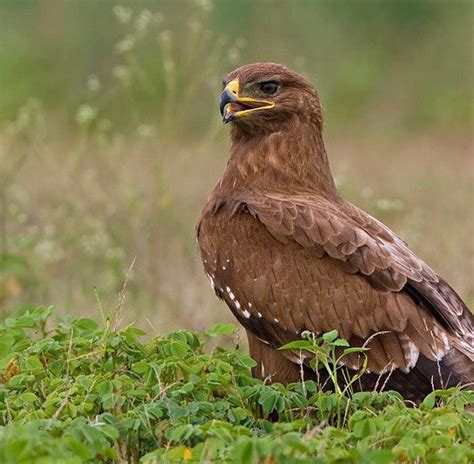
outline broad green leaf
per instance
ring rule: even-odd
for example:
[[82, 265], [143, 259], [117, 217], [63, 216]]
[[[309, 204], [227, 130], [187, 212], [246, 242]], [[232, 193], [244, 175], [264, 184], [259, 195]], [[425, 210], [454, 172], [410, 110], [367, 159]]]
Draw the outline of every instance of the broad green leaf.
[[3, 335], [0, 339], [0, 358], [5, 356], [11, 353], [11, 350], [15, 342], [15, 338], [12, 336], [7, 335]]
[[112, 394], [113, 390], [113, 386], [112, 382], [107, 380], [108, 381], [103, 381], [97, 384], [95, 390], [98, 394], [103, 395], [108, 395]]
[[251, 440], [247, 439], [242, 441], [241, 441], [235, 446], [233, 456], [235, 464], [256, 464], [258, 458], [254, 443]]
[[235, 332], [236, 331], [236, 327], [234, 324], [230, 324], [218, 323], [212, 327], [205, 332], [206, 335], [211, 337], [222, 336], [226, 336], [231, 334]]
[[150, 366], [147, 362], [141, 361], [138, 362], [133, 364], [132, 366], [132, 370], [137, 373], [141, 374], [146, 373], [150, 370]]
[[336, 330], [334, 330], [323, 334], [322, 337], [322, 339], [328, 342], [332, 342], [337, 339], [338, 335], [338, 331]]
[[73, 326], [77, 328], [82, 330], [86, 330], [90, 331], [98, 329], [98, 325], [97, 322], [92, 319], [88, 318], [80, 318], [76, 320], [75, 320], [73, 324]]
[[43, 365], [38, 357], [34, 356], [29, 356], [24, 362], [24, 368], [31, 371], [36, 370], [40, 370], [44, 369]]
[[314, 346], [314, 345], [311, 341], [305, 340], [297, 340], [288, 343], [278, 348], [280, 350], [312, 350]]
[[346, 340], [342, 339], [337, 339], [330, 343], [334, 346], [342, 347], [346, 347], [350, 346], [348, 342]]
[[423, 407], [426, 409], [431, 409], [435, 406], [436, 400], [436, 394], [433, 392], [432, 392], [425, 397], [422, 403]]

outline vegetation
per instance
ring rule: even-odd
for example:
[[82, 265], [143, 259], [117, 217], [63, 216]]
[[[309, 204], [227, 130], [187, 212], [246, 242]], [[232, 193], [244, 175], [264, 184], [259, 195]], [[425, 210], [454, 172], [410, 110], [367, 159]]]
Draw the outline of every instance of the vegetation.
[[[53, 308], [39, 307], [17, 318], [8, 318], [0, 327], [0, 462], [5, 463], [74, 463], [119, 461], [150, 463], [183, 462], [286, 463], [380, 463], [401, 462], [442, 463], [446, 462], [469, 463], [474, 459], [474, 423], [465, 406], [474, 404], [474, 393], [454, 389], [431, 393], [418, 408], [406, 406], [397, 393], [323, 393], [313, 381], [283, 386], [279, 384], [270, 385], [252, 378], [249, 372], [255, 361], [235, 349], [224, 349], [212, 343], [212, 338], [235, 335], [235, 326], [220, 323], [202, 334], [190, 331], [178, 331], [144, 341], [144, 332], [131, 325], [119, 329], [116, 317], [120, 307], [100, 325], [88, 318], [68, 318], [51, 323]], [[346, 345], [333, 332], [315, 340], [303, 340], [290, 348], [308, 349], [318, 353], [318, 359], [336, 376], [331, 364], [335, 348]]]
[[[463, 406], [472, 402], [472, 394], [455, 390], [432, 392], [420, 407], [407, 407], [396, 393], [323, 393], [313, 382], [271, 386], [250, 377], [251, 362], [240, 345], [230, 314], [209, 290], [194, 244], [194, 224], [200, 208], [226, 162], [227, 130], [221, 126], [217, 104], [222, 76], [239, 64], [263, 60], [282, 62], [305, 74], [319, 88], [326, 111], [326, 142], [339, 188], [346, 197], [389, 225], [470, 303], [474, 302], [471, 196], [473, 181], [471, 161], [472, 88], [471, 5], [470, 1], [280, 0], [276, 1], [126, 0], [117, 5], [98, 1], [67, 2], [2, 0], [0, 8], [0, 319], [0, 463], [69, 463], [128, 460], [134, 462], [200, 461], [275, 462], [472, 462], [473, 427]], [[318, 361], [334, 375], [334, 345], [344, 343], [331, 334], [324, 339], [302, 340], [300, 347], [318, 353]], [[116, 293], [121, 295], [116, 315], [97, 317], [96, 303], [113, 308]], [[127, 303], [123, 302], [123, 280], [127, 280]], [[57, 315], [48, 305], [53, 303], [60, 309]]]

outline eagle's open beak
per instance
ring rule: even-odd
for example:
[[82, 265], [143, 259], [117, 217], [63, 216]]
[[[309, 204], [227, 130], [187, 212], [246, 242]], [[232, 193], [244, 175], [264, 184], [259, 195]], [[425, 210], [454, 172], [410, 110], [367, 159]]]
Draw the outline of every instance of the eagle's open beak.
[[250, 113], [255, 111], [274, 108], [276, 102], [265, 100], [256, 99], [249, 97], [239, 97], [239, 81], [236, 79], [228, 83], [221, 95], [220, 100], [220, 111], [223, 117], [223, 122], [226, 123], [233, 121], [238, 118], [244, 117]]

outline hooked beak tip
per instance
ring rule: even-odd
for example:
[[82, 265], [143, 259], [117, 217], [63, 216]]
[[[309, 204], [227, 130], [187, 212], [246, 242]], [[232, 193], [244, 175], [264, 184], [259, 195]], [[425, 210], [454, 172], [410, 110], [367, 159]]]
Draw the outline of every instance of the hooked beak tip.
[[235, 95], [230, 92], [228, 88], [226, 88], [222, 93], [220, 99], [220, 106], [219, 104], [221, 116], [222, 115], [225, 119], [226, 111], [226, 106], [230, 103], [236, 101], [236, 99]]
[[230, 111], [225, 110], [224, 114], [222, 119], [224, 124], [228, 124], [228, 123], [233, 121], [235, 118], [235, 114]]

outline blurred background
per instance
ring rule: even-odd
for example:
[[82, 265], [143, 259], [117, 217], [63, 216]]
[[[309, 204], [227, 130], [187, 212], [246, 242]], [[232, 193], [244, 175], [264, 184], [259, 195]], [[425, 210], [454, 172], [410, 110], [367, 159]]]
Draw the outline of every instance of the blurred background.
[[194, 227], [199, 211], [224, 168], [228, 152], [227, 127], [223, 127], [217, 105], [223, 76], [236, 66], [255, 61], [277, 61], [295, 69], [311, 80], [321, 94], [326, 114], [325, 139], [337, 184], [346, 197], [392, 227], [412, 248], [453, 285], [469, 305], [474, 302], [473, 127], [473, 3], [468, 0], [350, 0], [186, 0], [126, 1], [0, 0], [0, 315], [20, 313], [30, 306], [55, 304], [61, 313], [100, 318], [99, 306], [113, 310], [126, 280], [123, 319], [151, 325], [160, 332], [181, 327], [202, 329], [217, 321], [232, 321], [230, 313], [214, 296], [203, 273], [194, 239]]

